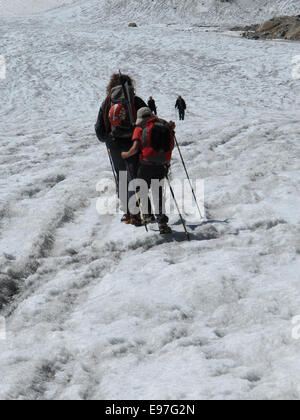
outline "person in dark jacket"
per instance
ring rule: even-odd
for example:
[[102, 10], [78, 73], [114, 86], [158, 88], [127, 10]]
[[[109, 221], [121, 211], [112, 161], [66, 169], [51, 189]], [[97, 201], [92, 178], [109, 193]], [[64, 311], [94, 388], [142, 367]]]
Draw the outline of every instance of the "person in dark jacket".
[[157, 110], [156, 103], [152, 96], [151, 95], [148, 101], [148, 106], [150, 110], [151, 110], [154, 115], [157, 115]]
[[178, 109], [179, 113], [179, 118], [180, 120], [184, 120], [185, 119], [186, 103], [182, 97], [180, 96], [179, 96], [174, 107]]
[[[134, 127], [128, 133], [128, 137], [117, 138], [112, 135], [112, 131], [111, 122], [109, 118], [109, 113], [112, 105], [111, 96], [111, 90], [121, 84], [120, 75], [118, 74], [113, 74], [110, 79], [109, 83], [106, 90], [107, 96], [101, 106], [95, 128], [96, 133], [98, 140], [106, 144], [107, 148], [111, 157], [116, 175], [118, 197], [120, 198], [122, 210], [125, 212], [121, 222], [130, 223], [131, 221], [128, 209], [128, 202], [129, 198], [127, 192], [121, 191], [120, 178], [120, 172], [128, 172], [128, 185], [131, 180], [136, 178], [139, 162], [138, 156], [134, 156], [126, 161], [122, 160], [121, 153], [130, 149], [132, 145], [132, 138]], [[141, 108], [146, 107], [145, 102], [139, 97], [135, 95], [133, 99], [133, 115], [136, 120], [136, 113]], [[122, 75], [124, 81], [127, 82], [130, 87], [134, 88], [134, 80], [128, 75]]]

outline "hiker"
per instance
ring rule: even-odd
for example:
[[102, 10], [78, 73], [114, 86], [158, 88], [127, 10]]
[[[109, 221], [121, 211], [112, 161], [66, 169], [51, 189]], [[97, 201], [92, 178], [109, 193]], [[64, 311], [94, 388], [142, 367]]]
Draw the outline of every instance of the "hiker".
[[157, 115], [157, 110], [156, 103], [152, 96], [151, 95], [148, 101], [148, 106], [154, 115]]
[[[153, 186], [151, 181], [156, 180], [163, 181], [167, 175], [174, 147], [175, 123], [171, 121], [169, 123], [164, 120], [160, 119], [153, 115], [150, 109], [146, 107], [140, 109], [137, 113], [136, 129], [134, 131], [132, 139], [133, 144], [130, 150], [122, 153], [122, 159], [129, 159], [140, 154], [140, 165], [138, 171], [137, 178], [146, 181], [149, 190]], [[166, 234], [171, 233], [171, 229], [168, 225], [169, 219], [165, 213], [164, 209], [165, 205], [165, 193], [163, 185], [160, 183], [159, 192], [159, 197], [154, 197], [154, 201], [156, 217], [159, 226], [160, 234]], [[144, 214], [144, 218], [147, 219], [151, 216], [152, 211], [148, 204], [148, 209], [142, 209]]]
[[130, 181], [136, 177], [138, 166], [138, 156], [133, 156], [129, 159], [125, 161], [121, 158], [121, 153], [130, 149], [132, 145], [132, 137], [135, 126], [131, 124], [127, 109], [124, 103], [124, 93], [122, 87], [122, 82], [128, 84], [128, 88], [131, 100], [132, 112], [132, 116], [135, 122], [137, 110], [146, 106], [145, 102], [135, 94], [134, 83], [133, 79], [128, 75], [121, 75], [116, 73], [112, 75], [106, 89], [107, 96], [101, 106], [95, 128], [96, 134], [100, 142], [105, 142], [112, 161], [113, 170], [116, 176], [117, 192], [121, 202], [121, 207], [124, 212], [121, 222], [130, 222], [130, 217], [128, 209], [128, 201], [129, 199], [127, 191], [122, 191], [120, 183], [120, 172], [127, 172], [128, 176], [128, 185]]
[[182, 97], [180, 96], [179, 96], [174, 107], [178, 109], [179, 113], [179, 118], [180, 120], [184, 120], [185, 118], [186, 103]]

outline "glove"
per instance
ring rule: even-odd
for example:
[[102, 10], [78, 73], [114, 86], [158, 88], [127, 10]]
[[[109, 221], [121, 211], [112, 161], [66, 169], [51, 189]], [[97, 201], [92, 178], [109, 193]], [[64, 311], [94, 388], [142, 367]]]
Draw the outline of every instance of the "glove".
[[170, 120], [169, 125], [171, 129], [171, 130], [175, 131], [176, 126], [175, 122], [171, 121]]

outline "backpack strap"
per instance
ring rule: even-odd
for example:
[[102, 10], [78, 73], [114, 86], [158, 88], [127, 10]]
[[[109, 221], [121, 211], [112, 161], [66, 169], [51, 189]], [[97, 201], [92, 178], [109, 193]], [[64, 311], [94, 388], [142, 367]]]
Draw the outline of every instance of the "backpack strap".
[[151, 147], [151, 131], [154, 125], [158, 120], [157, 118], [151, 118], [146, 122], [140, 125], [143, 129], [142, 136], [142, 142], [143, 148]]
[[145, 127], [143, 130], [142, 135], [142, 144], [143, 148], [146, 148], [148, 145], [149, 139], [148, 141], [149, 135], [149, 127]]

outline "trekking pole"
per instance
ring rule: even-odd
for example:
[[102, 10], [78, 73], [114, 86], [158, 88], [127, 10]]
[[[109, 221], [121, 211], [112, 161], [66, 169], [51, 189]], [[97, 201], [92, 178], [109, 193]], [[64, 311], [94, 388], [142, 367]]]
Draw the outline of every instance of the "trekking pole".
[[121, 71], [119, 69], [119, 76], [121, 85], [123, 90], [124, 96], [126, 100], [126, 104], [127, 110], [129, 117], [131, 126], [133, 127], [135, 126], [135, 122], [131, 105], [130, 99], [130, 95], [128, 83], [124, 81]]
[[116, 185], [116, 189], [118, 189], [118, 185], [117, 176], [114, 166], [112, 158], [111, 153], [107, 145], [106, 144], [107, 150], [107, 151], [110, 162]]
[[189, 175], [186, 167], [185, 162], [183, 158], [179, 144], [177, 140], [176, 136], [174, 136], [175, 142], [179, 152], [182, 162], [184, 168], [192, 191], [193, 196], [197, 206], [201, 220], [205, 218], [203, 217], [198, 203], [194, 189]]
[[180, 216], [181, 221], [185, 231], [185, 233], [189, 241], [191, 240], [189, 232], [187, 230], [186, 224], [180, 211], [178, 203], [176, 199], [175, 194], [170, 182], [168, 175], [166, 175], [166, 179], [167, 179], [170, 190], [179, 214]]

